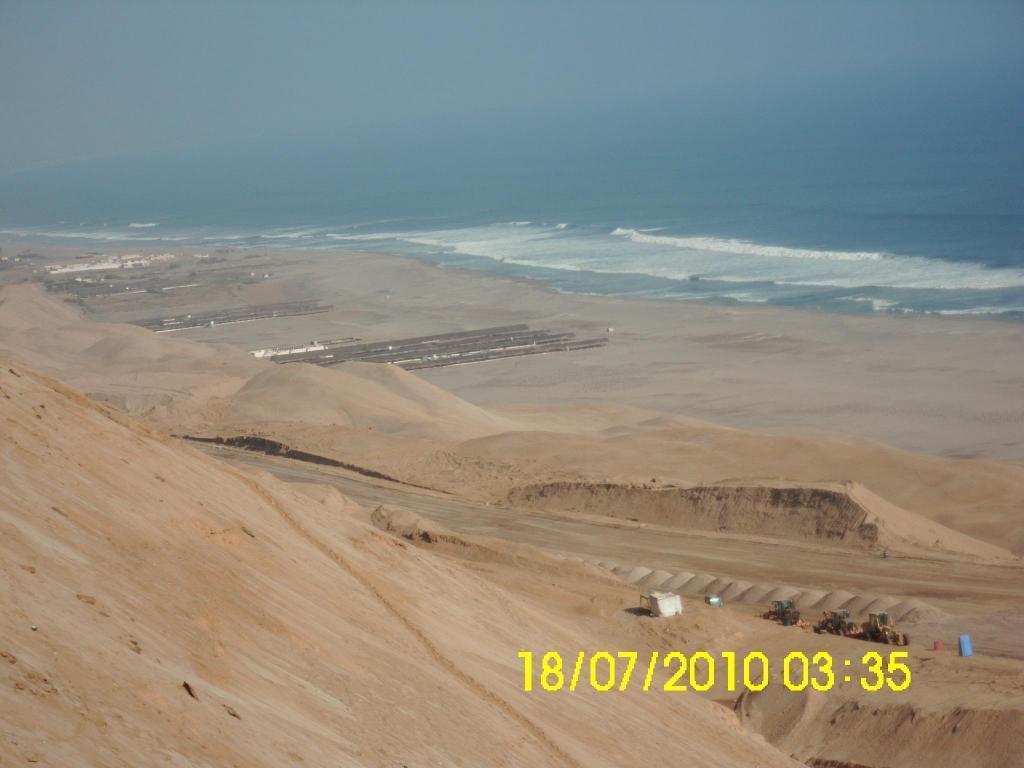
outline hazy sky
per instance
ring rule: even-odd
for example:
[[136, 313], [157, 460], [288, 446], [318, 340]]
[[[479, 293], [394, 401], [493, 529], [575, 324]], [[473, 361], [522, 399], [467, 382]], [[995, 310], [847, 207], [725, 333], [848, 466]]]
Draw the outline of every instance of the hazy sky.
[[937, 119], [974, 119], [958, 111], [984, 112], [984, 119], [1019, 120], [1024, 76], [1024, 2], [710, 2], [702, 3], [432, 2], [242, 3], [216, 2], [57, 2], [0, 0], [0, 172], [134, 152], [258, 139], [411, 135], [420, 126], [474, 126], [511, 134], [613, 121], [625, 131], [642, 129], [645, 117], [668, 111], [695, 125], [723, 115], [781, 127], [805, 119], [818, 122], [868, 104]]

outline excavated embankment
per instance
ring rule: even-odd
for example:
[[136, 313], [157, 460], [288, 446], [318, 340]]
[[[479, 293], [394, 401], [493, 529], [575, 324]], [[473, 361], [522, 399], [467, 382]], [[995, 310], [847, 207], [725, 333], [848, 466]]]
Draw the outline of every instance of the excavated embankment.
[[653, 488], [641, 486], [604, 483], [557, 482], [524, 486], [511, 490], [507, 500], [513, 505], [602, 515], [667, 526], [735, 533], [741, 533], [870, 546], [878, 543], [879, 527], [869, 519], [868, 511], [842, 491], [811, 487], [713, 486]]
[[[781, 685], [772, 685], [761, 692], [746, 691], [739, 698], [734, 708], [740, 721], [777, 747], [814, 768], [886, 768], [905, 765], [927, 765], [936, 768], [998, 768], [1020, 765], [1024, 712], [1010, 707], [995, 707], [979, 699], [976, 689], [964, 694], [964, 702], [923, 705], [921, 698], [903, 700], [881, 694], [876, 699], [852, 698], [843, 690], [790, 692]], [[950, 678], [958, 673], [950, 669]]]

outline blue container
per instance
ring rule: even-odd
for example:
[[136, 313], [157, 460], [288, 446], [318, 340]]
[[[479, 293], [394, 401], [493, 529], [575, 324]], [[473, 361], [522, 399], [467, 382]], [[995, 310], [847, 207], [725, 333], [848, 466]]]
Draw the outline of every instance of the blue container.
[[959, 638], [959, 655], [963, 657], [969, 657], [973, 655], [973, 649], [970, 635], [961, 635]]

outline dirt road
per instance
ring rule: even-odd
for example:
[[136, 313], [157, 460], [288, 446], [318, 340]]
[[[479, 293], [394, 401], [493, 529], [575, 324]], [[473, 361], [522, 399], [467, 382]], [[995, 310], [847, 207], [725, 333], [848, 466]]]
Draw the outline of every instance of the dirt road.
[[827, 591], [841, 590], [918, 598], [948, 614], [948, 618], [922, 623], [911, 629], [921, 640], [942, 639], [949, 643], [961, 632], [971, 631], [978, 652], [1024, 659], [1024, 563], [992, 564], [945, 557], [891, 556], [887, 560], [857, 549], [731, 534], [692, 531], [497, 506], [369, 478], [341, 470], [229, 448], [201, 445], [203, 451], [236, 465], [258, 467], [290, 482], [329, 483], [360, 504], [369, 507], [384, 504], [411, 510], [456, 532], [533, 545], [547, 551], [675, 572], [684, 571]]

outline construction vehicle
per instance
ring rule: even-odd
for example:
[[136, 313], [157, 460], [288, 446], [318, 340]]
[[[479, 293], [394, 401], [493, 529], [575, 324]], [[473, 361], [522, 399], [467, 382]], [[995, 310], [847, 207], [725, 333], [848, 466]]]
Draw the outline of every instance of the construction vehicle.
[[826, 633], [849, 637], [862, 637], [864, 632], [861, 626], [851, 620], [849, 611], [844, 609], [824, 611], [822, 617], [813, 627], [814, 632], [819, 634]]
[[902, 646], [909, 644], [909, 636], [896, 630], [894, 623], [888, 612], [875, 612], [869, 614], [869, 620], [864, 624], [863, 629], [864, 638], [873, 642]]
[[807, 624], [801, 620], [800, 612], [796, 609], [793, 600], [776, 600], [771, 603], [769, 610], [762, 616], [766, 619], [777, 621], [785, 626], [804, 626]]

